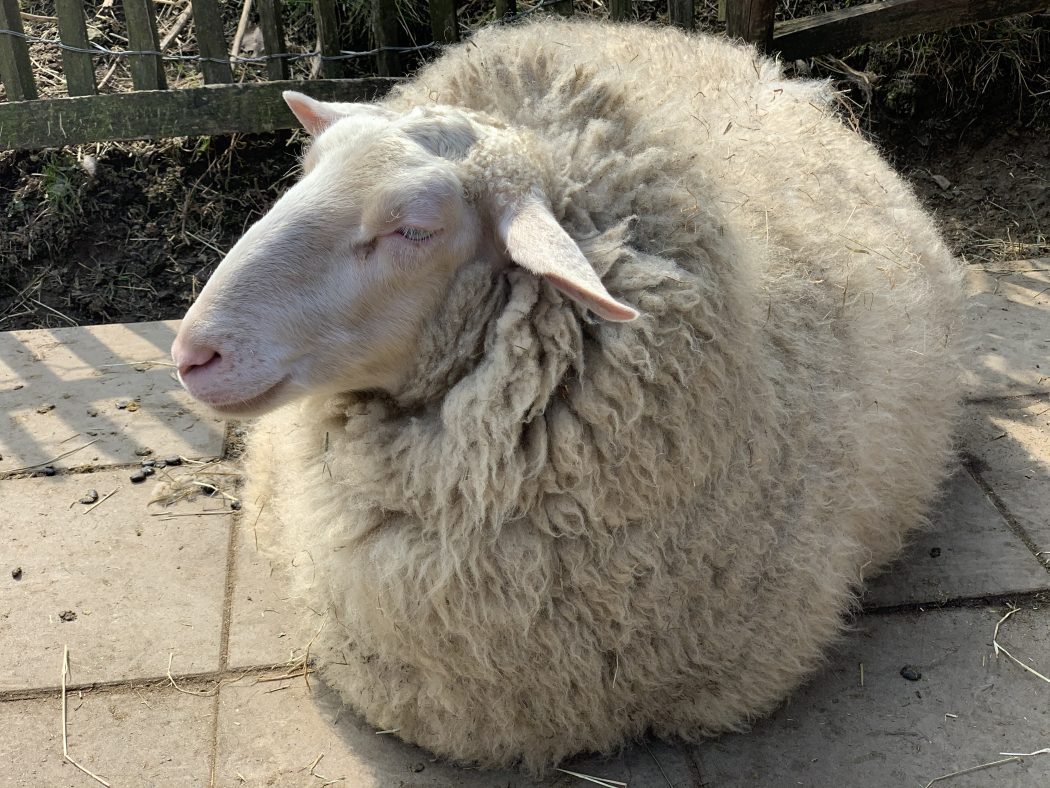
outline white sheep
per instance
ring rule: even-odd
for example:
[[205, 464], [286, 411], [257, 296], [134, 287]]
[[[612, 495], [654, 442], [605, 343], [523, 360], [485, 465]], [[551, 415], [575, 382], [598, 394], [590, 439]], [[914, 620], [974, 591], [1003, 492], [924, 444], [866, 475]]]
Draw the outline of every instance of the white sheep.
[[957, 411], [961, 272], [910, 190], [865, 141], [838, 120], [825, 83], [786, 80], [775, 62], [720, 39], [644, 27], [546, 21], [478, 32], [375, 105], [326, 104], [289, 92], [287, 102], [314, 139], [304, 159], [304, 175], [228, 254], [186, 316], [172, 351], [188, 391], [224, 414], [262, 414], [251, 440], [246, 501], [275, 518], [275, 549], [305, 571], [301, 591], [326, 621], [313, 648], [327, 681], [374, 725], [458, 761], [543, 769], [578, 751], [606, 751], [647, 732], [691, 739], [740, 728], [773, 708], [818, 666], [865, 578], [896, 554], [907, 531], [921, 524], [951, 454], [951, 423]]

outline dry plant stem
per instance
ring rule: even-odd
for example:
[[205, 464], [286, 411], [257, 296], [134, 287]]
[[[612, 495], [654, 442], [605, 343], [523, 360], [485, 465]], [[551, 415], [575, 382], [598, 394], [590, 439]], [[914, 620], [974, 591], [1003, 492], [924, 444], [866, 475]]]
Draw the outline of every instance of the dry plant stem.
[[605, 788], [626, 788], [628, 783], [593, 776], [560, 768], [555, 770], [601, 786]]
[[998, 621], [995, 627], [993, 635], [993, 649], [996, 656], [1001, 652], [1003, 654], [1020, 667], [1045, 682], [1050, 683], [1050, 678], [1048, 678], [1041, 673], [1030, 667], [1015, 657], [1006, 649], [998, 643], [997, 639], [1000, 626], [1012, 615], [1019, 612], [1020, 608], [1012, 608]]
[[923, 788], [929, 788], [936, 783], [975, 772], [1013, 762], [1019, 762], [1022, 758], [1015, 756], [979, 765], [947, 774], [934, 778], [927, 783]]
[[24, 21], [35, 22], [39, 22], [57, 24], [59, 20], [58, 17], [41, 15], [22, 11], [21, 16]]
[[68, 645], [64, 643], [63, 662], [61, 680], [61, 694], [62, 736], [63, 756], [66, 761], [99, 783], [110, 788], [111, 784], [81, 765], [68, 754], [67, 721], [67, 703], [66, 680], [69, 673], [68, 650]]
[[238, 57], [242, 40], [245, 34], [250, 16], [252, 4], [252, 0], [244, 0], [241, 13], [238, 24], [231, 47], [230, 54], [231, 59]]
[[157, 366], [176, 367], [173, 363], [164, 361], [147, 360], [143, 361], [135, 361], [100, 365], [99, 369], [107, 368], [144, 365]]
[[169, 30], [164, 36], [160, 44], [160, 50], [165, 51], [182, 31], [192, 17], [192, 6], [189, 0], [186, 0], [186, 5]]
[[119, 60], [115, 60], [99, 82], [98, 87], [100, 91], [107, 86], [108, 83], [114, 74], [119, 63]]
[[648, 742], [642, 742], [646, 750], [656, 765], [661, 775], [669, 788], [674, 788], [673, 784], [664, 770], [660, 762], [649, 746]]
[[1031, 757], [1041, 755], [1050, 755], [1050, 747], [1027, 753], [1014, 753], [1004, 752], [998, 754], [1005, 756], [1018, 757], [1022, 758], [1025, 757]]
[[210, 697], [218, 694], [218, 687], [212, 690], [196, 692], [185, 689], [179, 686], [172, 675], [171, 668], [174, 652], [169, 652], [169, 661], [166, 675], [172, 687], [181, 693], [197, 697]]
[[49, 465], [56, 461], [79, 451], [99, 441], [101, 439], [95, 439], [81, 446], [56, 456], [48, 460], [35, 464], [13, 469], [1, 471], [0, 472], [4, 474], [15, 473], [33, 469]]
[[91, 511], [100, 505], [115, 494], [115, 493], [122, 488], [118, 486], [118, 487], [84, 510], [82, 513], [85, 514]]

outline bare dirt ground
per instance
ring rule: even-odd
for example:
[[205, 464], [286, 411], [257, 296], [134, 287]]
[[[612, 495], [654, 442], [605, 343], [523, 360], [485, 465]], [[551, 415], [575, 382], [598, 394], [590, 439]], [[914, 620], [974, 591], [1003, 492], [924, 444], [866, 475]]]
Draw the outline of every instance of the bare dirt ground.
[[[211, 271], [248, 225], [264, 213], [294, 178], [302, 138], [294, 132], [118, 144], [108, 143], [42, 151], [0, 151], [0, 330], [167, 319], [181, 316]], [[1050, 14], [1027, 16], [855, 50], [849, 54], [787, 65], [795, 73], [830, 78], [845, 95], [843, 116], [860, 128], [904, 174], [937, 217], [952, 248], [968, 260], [1016, 259], [1050, 254], [1050, 100]], [[781, 7], [781, 14], [820, 12], [827, 3], [788, 2]], [[713, 1], [701, 4], [700, 24], [715, 28]], [[193, 51], [192, 40], [175, 39], [180, 51]], [[640, 5], [659, 18], [659, 3]]]

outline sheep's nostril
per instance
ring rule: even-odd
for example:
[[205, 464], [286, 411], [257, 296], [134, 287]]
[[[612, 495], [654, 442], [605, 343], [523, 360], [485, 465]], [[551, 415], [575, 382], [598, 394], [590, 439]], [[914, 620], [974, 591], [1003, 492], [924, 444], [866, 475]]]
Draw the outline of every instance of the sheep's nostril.
[[187, 349], [179, 349], [175, 354], [175, 361], [180, 376], [184, 377], [188, 374], [195, 371], [201, 371], [218, 363], [222, 357], [217, 351], [207, 347], [192, 347]]

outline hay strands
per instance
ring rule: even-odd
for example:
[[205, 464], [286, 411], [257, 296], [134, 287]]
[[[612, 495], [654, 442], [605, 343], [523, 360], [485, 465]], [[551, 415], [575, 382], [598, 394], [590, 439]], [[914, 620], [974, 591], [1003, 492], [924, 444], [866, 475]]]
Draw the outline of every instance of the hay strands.
[[594, 776], [561, 768], [555, 770], [564, 773], [585, 781], [607, 788], [627, 788], [628, 783]]
[[1019, 762], [1025, 757], [1031, 757], [1041, 755], [1050, 754], [1050, 747], [1027, 753], [1000, 753], [1000, 755], [1009, 756], [999, 760], [993, 761], [940, 776], [929, 781], [923, 788], [929, 788], [935, 784], [946, 780], [1014, 762]]
[[64, 645], [61, 679], [61, 727], [63, 758], [76, 768], [102, 785], [110, 788], [111, 784], [76, 761], [69, 755], [67, 729], [67, 702], [66, 679], [69, 674], [68, 645]]
[[[929, 781], [923, 788], [931, 788], [934, 784], [957, 777], [1019, 761], [1026, 757], [1033, 757], [1041, 755], [1050, 755], [1050, 747], [1026, 753], [1019, 753], [1003, 752], [999, 753], [1003, 758], [939, 776]], [[993, 647], [996, 657], [1001, 653], [1021, 668], [1045, 682], [1050, 683], [1050, 679], [1024, 663], [1013, 655], [998, 642], [1000, 628], [1006, 620], [1022, 609], [1018, 607], [1011, 607], [996, 623], [993, 634]]]
[[58, 455], [48, 460], [38, 463], [18, 468], [1, 470], [0, 474], [4, 475], [17, 473], [34, 469], [50, 465], [58, 460], [68, 456], [98, 442], [100, 439], [97, 438], [78, 447]]
[[172, 674], [172, 663], [175, 652], [170, 652], [168, 665], [166, 675], [172, 687], [181, 693], [197, 697], [212, 697], [218, 694], [219, 686], [209, 690], [192, 691], [179, 686], [176, 682]]
[[996, 624], [993, 635], [993, 649], [996, 656], [1001, 653], [1021, 668], [1047, 683], [1050, 684], [1050, 679], [1041, 673], [1027, 665], [1013, 655], [998, 642], [998, 637], [1000, 626], [1009, 618], [1021, 609], [1013, 606]]

